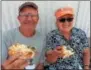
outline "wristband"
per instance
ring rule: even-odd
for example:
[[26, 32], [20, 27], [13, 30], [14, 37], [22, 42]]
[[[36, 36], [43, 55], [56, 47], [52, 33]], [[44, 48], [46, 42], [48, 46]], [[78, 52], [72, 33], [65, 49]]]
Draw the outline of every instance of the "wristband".
[[84, 67], [89, 67], [89, 65], [84, 65]]

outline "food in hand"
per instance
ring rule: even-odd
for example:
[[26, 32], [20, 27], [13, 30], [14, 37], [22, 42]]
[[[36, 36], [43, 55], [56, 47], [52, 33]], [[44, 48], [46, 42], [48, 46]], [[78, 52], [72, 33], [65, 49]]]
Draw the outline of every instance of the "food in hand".
[[58, 48], [57, 49], [60, 53], [60, 57], [65, 58], [69, 57], [75, 53], [73, 52], [72, 48], [68, 49], [67, 48], [66, 46], [61, 46]]
[[35, 56], [36, 50], [34, 47], [29, 46], [22, 44], [17, 43], [9, 47], [8, 52], [9, 56], [13, 56], [17, 54], [19, 54], [23, 56], [21, 58], [25, 59], [32, 58]]

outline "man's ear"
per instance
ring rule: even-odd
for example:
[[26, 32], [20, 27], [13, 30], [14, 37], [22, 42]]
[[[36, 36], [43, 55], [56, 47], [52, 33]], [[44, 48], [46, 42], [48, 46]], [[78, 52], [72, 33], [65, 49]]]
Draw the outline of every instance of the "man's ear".
[[20, 18], [19, 14], [17, 17], [18, 21]]
[[39, 20], [39, 14], [38, 16], [38, 22]]

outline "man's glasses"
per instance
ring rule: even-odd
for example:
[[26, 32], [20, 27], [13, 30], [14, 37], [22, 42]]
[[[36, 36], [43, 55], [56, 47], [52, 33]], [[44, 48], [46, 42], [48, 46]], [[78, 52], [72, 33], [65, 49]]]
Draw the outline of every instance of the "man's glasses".
[[28, 16], [34, 17], [38, 17], [38, 15], [28, 14], [22, 14], [24, 13], [18, 15], [24, 17], [30, 17]]
[[70, 22], [74, 21], [73, 20], [73, 17], [68, 17], [70, 18], [62, 18], [58, 19], [58, 21], [63, 23], [67, 21]]

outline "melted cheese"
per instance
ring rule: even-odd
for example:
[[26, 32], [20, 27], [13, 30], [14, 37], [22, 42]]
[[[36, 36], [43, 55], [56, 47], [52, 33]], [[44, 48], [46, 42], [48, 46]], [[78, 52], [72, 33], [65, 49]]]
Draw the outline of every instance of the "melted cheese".
[[71, 51], [73, 50], [68, 50], [66, 46], [61, 46], [60, 54], [62, 58], [66, 58], [69, 57], [75, 53]]
[[33, 58], [35, 54], [35, 51], [34, 51], [30, 48], [27, 47], [27, 45], [16, 43], [18, 44], [15, 44], [9, 47], [9, 51], [8, 52], [9, 56], [12, 56], [17, 54], [18, 53], [22, 55], [22, 58]]

